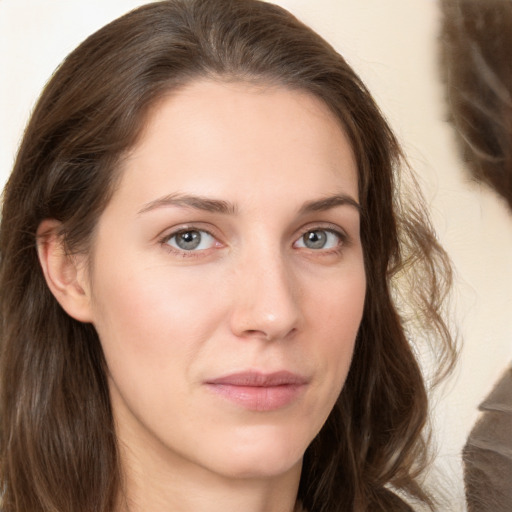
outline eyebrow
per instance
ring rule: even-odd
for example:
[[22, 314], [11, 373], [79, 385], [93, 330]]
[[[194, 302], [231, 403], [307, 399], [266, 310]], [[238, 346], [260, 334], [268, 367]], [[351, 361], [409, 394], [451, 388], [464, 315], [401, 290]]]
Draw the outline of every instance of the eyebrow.
[[301, 214], [329, 210], [339, 206], [346, 206], [344, 205], [354, 207], [360, 214], [362, 210], [361, 206], [352, 196], [345, 194], [338, 194], [320, 199], [306, 202], [301, 208], [299, 212]]
[[[238, 211], [238, 207], [234, 204], [230, 202], [201, 196], [175, 193], [164, 196], [148, 203], [139, 210], [137, 214], [142, 214], [159, 208], [173, 206], [189, 208], [215, 213], [230, 215], [236, 215]], [[301, 215], [314, 212], [325, 211], [341, 206], [347, 205], [353, 207], [361, 214], [361, 206], [354, 198], [346, 194], [337, 194], [325, 198], [309, 201], [302, 205], [299, 211]]]
[[233, 215], [237, 213], [237, 208], [234, 204], [227, 201], [203, 197], [201, 196], [181, 194], [169, 194], [146, 204], [137, 214], [141, 214], [158, 208], [171, 206], [186, 207], [210, 212]]

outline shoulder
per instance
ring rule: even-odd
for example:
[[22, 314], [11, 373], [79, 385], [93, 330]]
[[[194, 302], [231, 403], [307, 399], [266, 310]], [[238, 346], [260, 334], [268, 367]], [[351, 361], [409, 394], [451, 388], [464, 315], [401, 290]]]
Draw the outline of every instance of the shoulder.
[[512, 510], [512, 488], [510, 484], [512, 477], [512, 368], [509, 368], [498, 382], [491, 393], [480, 406], [482, 413], [472, 430], [463, 451], [464, 476], [468, 506], [468, 511], [501, 510]]

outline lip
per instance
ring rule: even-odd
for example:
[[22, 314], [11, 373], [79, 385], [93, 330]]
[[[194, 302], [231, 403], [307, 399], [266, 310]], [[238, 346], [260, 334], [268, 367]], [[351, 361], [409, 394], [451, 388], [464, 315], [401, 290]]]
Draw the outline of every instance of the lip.
[[300, 375], [286, 371], [267, 373], [255, 371], [235, 373], [205, 381], [207, 388], [223, 398], [245, 409], [262, 412], [281, 409], [293, 403], [303, 394], [308, 384], [308, 379]]

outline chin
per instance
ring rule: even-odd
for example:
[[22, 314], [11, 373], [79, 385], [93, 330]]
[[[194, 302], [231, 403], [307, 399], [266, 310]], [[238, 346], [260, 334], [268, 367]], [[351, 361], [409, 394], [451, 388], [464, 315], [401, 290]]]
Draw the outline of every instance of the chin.
[[243, 438], [234, 436], [227, 442], [228, 446], [217, 445], [219, 449], [213, 456], [217, 461], [219, 468], [218, 472], [233, 478], [255, 478], [276, 477], [301, 468], [304, 453], [310, 441], [309, 436], [305, 439], [301, 436], [295, 437], [289, 432], [282, 433], [273, 431], [273, 429], [263, 429], [267, 432], [258, 432], [244, 433]]
[[223, 465], [217, 472], [227, 478], [234, 479], [260, 480], [270, 478], [276, 478], [287, 474], [291, 472], [299, 471], [302, 466], [302, 457], [292, 460], [286, 459], [277, 460], [273, 458], [268, 459], [260, 455], [259, 457], [247, 458], [243, 460], [239, 460], [234, 464]]

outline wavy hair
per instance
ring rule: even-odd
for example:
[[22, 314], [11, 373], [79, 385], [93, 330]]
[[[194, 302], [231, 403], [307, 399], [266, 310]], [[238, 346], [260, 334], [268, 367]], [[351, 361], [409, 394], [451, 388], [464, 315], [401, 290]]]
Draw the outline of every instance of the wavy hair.
[[[389, 489], [434, 507], [434, 501], [422, 485], [421, 474], [429, 459], [424, 428], [429, 414], [425, 381], [415, 355], [425, 342], [435, 349], [442, 374], [454, 361], [454, 345], [442, 316], [442, 301], [450, 281], [450, 267], [445, 254], [435, 239], [420, 198], [404, 194], [400, 171], [405, 165], [400, 146], [363, 83], [340, 55], [318, 35], [280, 7], [257, 0], [164, 0], [136, 9], [94, 33], [64, 60], [42, 93], [26, 129], [11, 176], [5, 189], [0, 237], [0, 342], [0, 479], [3, 512], [112, 512], [121, 488], [119, 458], [100, 341], [92, 325], [73, 320], [60, 307], [46, 285], [36, 252], [36, 232], [43, 218], [60, 220], [66, 250], [88, 252], [98, 219], [115, 190], [122, 158], [139, 138], [150, 109], [165, 94], [196, 79], [206, 78], [275, 84], [308, 92], [323, 101], [331, 109], [349, 138], [357, 160], [362, 217], [361, 230], [367, 285], [364, 313], [348, 378], [329, 419], [305, 453], [298, 498], [309, 512], [374, 511], [400, 510], [406, 506]], [[422, 335], [416, 338], [412, 326], [419, 323]]]

